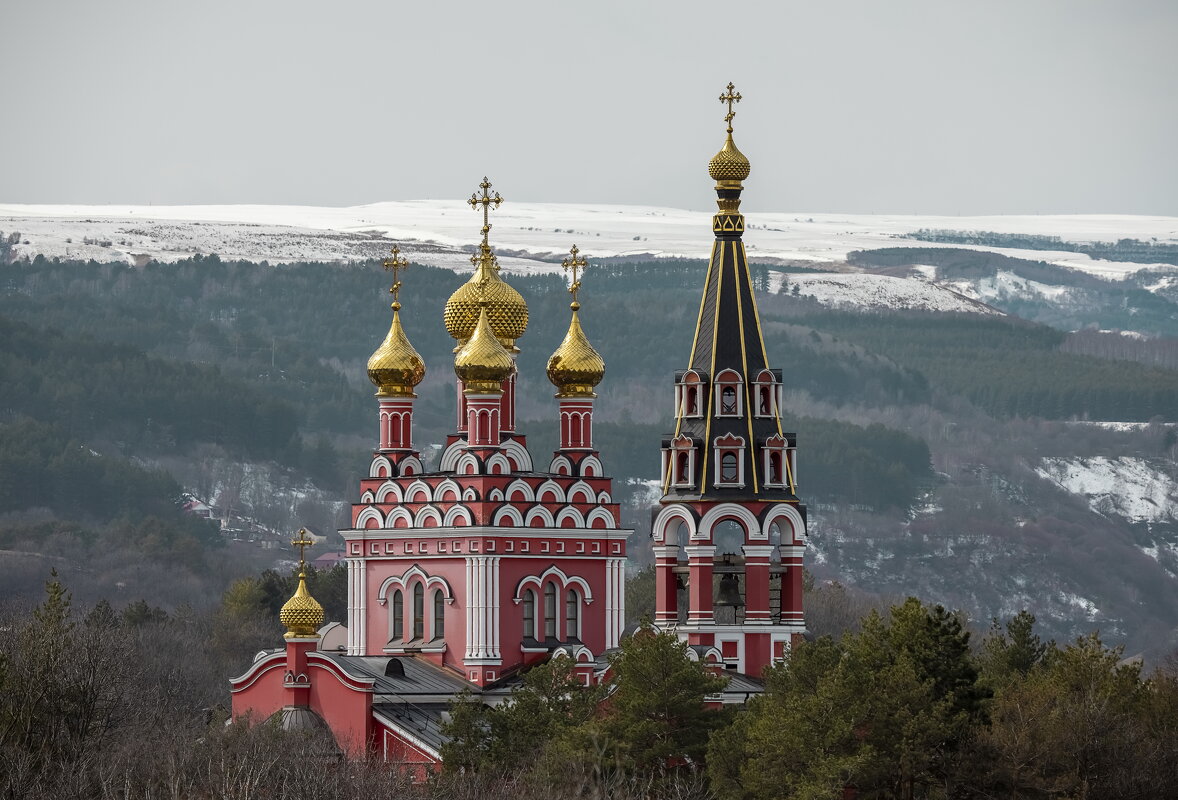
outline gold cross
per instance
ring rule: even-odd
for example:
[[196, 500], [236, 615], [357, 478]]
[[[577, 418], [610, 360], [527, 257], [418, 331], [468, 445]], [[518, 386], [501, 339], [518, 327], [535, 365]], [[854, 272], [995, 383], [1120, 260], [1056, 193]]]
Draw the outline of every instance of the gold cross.
[[298, 547], [300, 552], [300, 572], [304, 571], [305, 562], [304, 555], [304, 551], [306, 547], [314, 545], [314, 541], [310, 539], [310, 535], [305, 528], [300, 528], [297, 534], [297, 538], [291, 541], [292, 546]]
[[399, 246], [395, 245], [390, 250], [392, 257], [383, 261], [382, 264], [385, 270], [392, 272], [394, 281], [389, 291], [393, 296], [392, 308], [395, 310], [400, 310], [399, 295], [399, 291], [402, 285], [399, 279], [399, 271], [406, 269], [409, 265], [408, 260], [400, 255]]
[[577, 293], [581, 286], [577, 273], [578, 269], [583, 269], [587, 267], [587, 260], [583, 258], [579, 257], [579, 251], [578, 247], [574, 245], [570, 251], [571, 257], [562, 260], [561, 265], [565, 270], [571, 270], [572, 274], [572, 282], [568, 291], [572, 294], [573, 300], [572, 307], [576, 310], [579, 306], [577, 299]]
[[733, 133], [731, 122], [735, 115], [733, 108], [733, 103], [739, 103], [742, 98], [741, 94], [734, 92], [734, 85], [731, 81], [727, 86], [727, 92], [719, 97], [720, 101], [728, 104], [728, 112], [725, 117], [725, 120], [728, 124], [728, 133]]
[[482, 196], [474, 192], [468, 202], [476, 212], [481, 204], [484, 219], [482, 231], [484, 245], [488, 243], [488, 235], [491, 228], [489, 224], [489, 212], [492, 205], [497, 209], [503, 200], [497, 191], [492, 195], [488, 192], [492, 185], [485, 176], [479, 186], [482, 191]]

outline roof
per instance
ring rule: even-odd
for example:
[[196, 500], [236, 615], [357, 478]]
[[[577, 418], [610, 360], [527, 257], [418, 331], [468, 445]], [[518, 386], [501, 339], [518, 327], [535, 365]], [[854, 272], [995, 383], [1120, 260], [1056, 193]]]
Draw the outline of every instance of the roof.
[[[379, 656], [349, 656], [322, 650], [320, 654], [329, 657], [343, 669], [355, 677], [376, 680], [373, 686], [374, 704], [387, 701], [394, 702], [401, 699], [417, 702], [448, 702], [451, 697], [466, 690], [477, 691], [477, 688], [452, 671], [435, 665], [427, 660], [411, 657]], [[398, 665], [399, 669], [389, 669], [390, 662]]]

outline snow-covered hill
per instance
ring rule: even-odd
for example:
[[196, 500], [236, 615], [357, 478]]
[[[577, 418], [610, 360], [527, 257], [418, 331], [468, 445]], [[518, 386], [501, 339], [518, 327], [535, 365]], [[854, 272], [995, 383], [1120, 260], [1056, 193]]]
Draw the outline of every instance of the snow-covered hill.
[[[200, 253], [275, 263], [297, 260], [358, 260], [383, 254], [394, 239], [416, 260], [448, 267], [465, 266], [461, 253], [478, 241], [478, 220], [464, 200], [392, 201], [346, 208], [246, 205], [212, 206], [112, 206], [0, 204], [0, 232], [21, 234], [14, 250], [18, 256], [42, 255], [113, 261], [144, 259], [176, 260]], [[746, 210], [749, 229], [745, 237], [750, 258], [771, 262], [808, 262], [815, 265], [841, 265], [849, 251], [892, 246], [941, 247], [946, 245], [897, 238], [923, 228], [1053, 236], [1075, 242], [1114, 241], [1123, 238], [1178, 242], [1178, 217], [1085, 215], [964, 217], [779, 213]], [[507, 269], [545, 270], [575, 243], [591, 258], [647, 253], [664, 257], [707, 258], [712, 243], [710, 213], [658, 207], [511, 202], [493, 213], [494, 243]], [[1134, 272], [1147, 265], [1096, 260], [1073, 252], [1025, 251], [1012, 248], [975, 248], [1065, 266], [1113, 278]]]
[[1045, 458], [1036, 471], [1043, 477], [1054, 482], [1067, 491], [1085, 498], [1092, 510], [1102, 514], [1114, 514], [1133, 522], [1157, 523], [1178, 521], [1178, 483], [1157, 465], [1136, 457], [1112, 457], [1096, 456], [1083, 458]]

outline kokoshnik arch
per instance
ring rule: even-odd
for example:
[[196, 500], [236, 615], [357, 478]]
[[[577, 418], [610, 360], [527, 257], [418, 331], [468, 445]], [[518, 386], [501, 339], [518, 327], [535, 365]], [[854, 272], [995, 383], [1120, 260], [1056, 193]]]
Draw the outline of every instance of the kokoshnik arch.
[[[452, 699], [465, 691], [489, 704], [507, 701], [526, 668], [552, 658], [568, 658], [585, 684], [603, 680], [623, 632], [627, 536], [592, 430], [596, 392], [606, 365], [587, 338], [580, 321], [581, 273], [588, 265], [575, 246], [562, 264], [571, 274], [570, 327], [545, 370], [556, 391], [559, 446], [543, 468], [536, 464], [516, 423], [517, 341], [527, 332], [528, 306], [503, 278], [490, 242], [491, 214], [504, 200], [485, 177], [468, 202], [483, 217], [472, 277], [447, 300], [442, 319], [454, 343], [458, 419], [435, 468], [427, 472], [413, 438], [414, 391], [427, 368], [401, 327], [401, 274], [409, 265], [396, 246], [384, 265], [392, 274], [393, 315], [388, 334], [367, 363], [376, 390], [378, 442], [344, 537], [348, 572], [347, 622], [325, 624], [323, 609], [306, 590], [300, 535], [300, 584], [279, 615], [287, 628], [286, 647], [262, 653], [232, 685], [234, 719], [277, 719], [285, 728], [328, 731], [341, 752], [353, 756], [374, 754], [421, 774], [440, 763], [441, 723]], [[801, 567], [806, 538], [805, 509], [796, 496], [796, 437], [781, 430], [781, 370], [769, 368], [742, 239], [741, 190], [751, 167], [732, 139], [733, 104], [741, 100], [731, 83], [720, 100], [727, 104], [727, 139], [708, 167], [718, 195], [714, 244], [687, 369], [674, 374], [674, 433], [662, 442], [662, 498], [653, 521], [657, 590], [655, 623], [688, 641], [692, 656], [733, 677], [718, 702], [738, 702], [761, 689], [760, 672], [803, 634]]]

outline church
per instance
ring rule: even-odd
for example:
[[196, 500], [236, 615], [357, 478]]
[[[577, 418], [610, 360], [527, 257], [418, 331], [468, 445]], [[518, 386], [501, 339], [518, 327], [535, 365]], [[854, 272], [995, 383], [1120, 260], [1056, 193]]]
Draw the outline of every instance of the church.
[[[468, 202], [482, 216], [481, 239], [471, 260], [474, 274], [449, 297], [442, 316], [453, 347], [457, 418], [436, 467], [427, 471], [413, 437], [415, 390], [427, 368], [401, 326], [400, 271], [409, 264], [396, 247], [384, 266], [392, 272], [392, 318], [388, 334], [368, 361], [368, 375], [376, 387], [378, 442], [343, 536], [348, 574], [348, 620], [326, 624], [322, 607], [307, 591], [302, 557], [297, 591], [281, 609], [286, 647], [260, 653], [244, 674], [231, 680], [233, 718], [255, 721], [274, 719], [285, 728], [327, 730], [343, 755], [374, 756], [421, 775], [440, 765], [444, 723], [451, 700], [465, 692], [487, 704], [505, 703], [529, 666], [564, 657], [587, 686], [604, 678], [624, 630], [627, 537], [603, 458], [592, 442], [595, 393], [606, 368], [581, 326], [580, 274], [588, 264], [575, 246], [562, 264], [571, 274], [568, 333], [547, 363], [547, 378], [556, 389], [553, 422], [559, 429], [559, 447], [550, 457], [536, 462], [515, 422], [518, 343], [528, 326], [528, 305], [501, 275], [491, 241], [491, 214], [504, 201], [485, 178]], [[733, 143], [733, 105], [742, 97], [727, 85], [727, 138], [707, 167], [718, 197], [712, 251], [686, 368], [673, 373], [673, 431], [662, 442], [662, 497], [652, 520], [656, 581], [655, 624], [687, 641], [692, 657], [731, 677], [727, 690], [711, 701], [737, 703], [762, 690], [759, 674], [803, 635], [802, 562], [806, 539], [805, 508], [796, 495], [796, 436], [781, 429], [782, 370], [769, 367], [745, 252], [740, 197], [751, 164]], [[303, 532], [293, 543], [301, 551], [311, 543]]]

